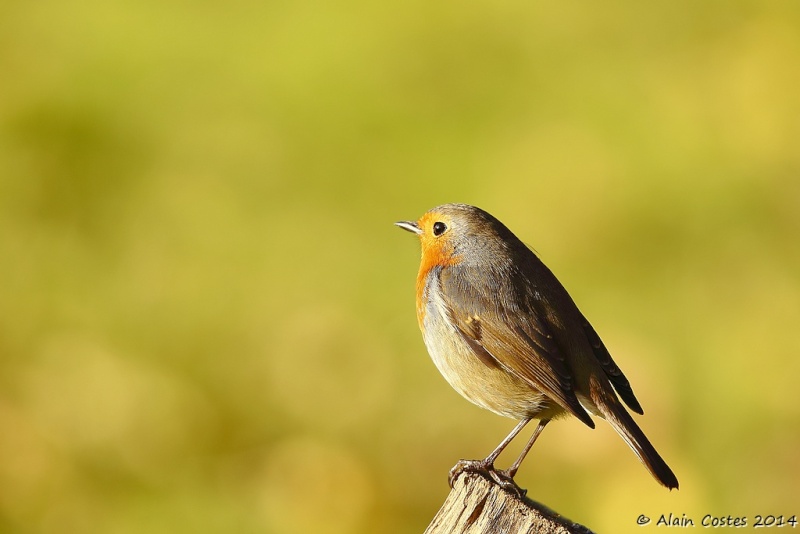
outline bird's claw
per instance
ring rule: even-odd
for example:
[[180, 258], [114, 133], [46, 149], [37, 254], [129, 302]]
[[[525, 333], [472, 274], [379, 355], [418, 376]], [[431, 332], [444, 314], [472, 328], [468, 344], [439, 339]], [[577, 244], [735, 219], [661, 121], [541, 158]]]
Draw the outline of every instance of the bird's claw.
[[500, 487], [521, 499], [526, 495], [527, 490], [520, 487], [517, 484], [510, 473], [506, 470], [498, 470], [492, 469], [489, 473], [491, 477]]
[[483, 460], [469, 460], [461, 459], [450, 469], [448, 482], [451, 488], [453, 488], [455, 481], [461, 473], [465, 471], [477, 473], [490, 478], [490, 473], [495, 470], [493, 465]]
[[453, 489], [455, 481], [462, 472], [471, 472], [476, 473], [496, 483], [503, 489], [521, 498], [525, 496], [527, 490], [520, 488], [507, 470], [497, 470], [492, 463], [481, 460], [467, 460], [461, 459], [451, 469], [449, 473], [449, 485]]

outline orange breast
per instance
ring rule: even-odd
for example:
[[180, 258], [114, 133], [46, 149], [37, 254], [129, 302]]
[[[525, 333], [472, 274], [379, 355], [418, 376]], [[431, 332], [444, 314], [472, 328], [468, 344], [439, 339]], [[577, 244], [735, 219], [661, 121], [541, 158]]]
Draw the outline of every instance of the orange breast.
[[416, 304], [418, 321], [421, 328], [425, 317], [427, 300], [429, 296], [425, 294], [429, 276], [435, 275], [433, 270], [437, 267], [445, 268], [458, 264], [461, 260], [459, 256], [453, 254], [452, 249], [446, 250], [451, 247], [444, 247], [437, 243], [429, 245], [423, 242], [423, 252], [419, 271], [416, 282]]

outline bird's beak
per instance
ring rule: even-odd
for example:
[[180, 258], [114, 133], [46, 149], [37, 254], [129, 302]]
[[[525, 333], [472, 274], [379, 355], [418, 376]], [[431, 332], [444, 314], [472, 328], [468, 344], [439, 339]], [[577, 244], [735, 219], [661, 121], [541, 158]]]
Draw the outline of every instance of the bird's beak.
[[410, 221], [400, 221], [393, 224], [407, 231], [417, 234], [422, 234], [422, 230], [416, 222]]

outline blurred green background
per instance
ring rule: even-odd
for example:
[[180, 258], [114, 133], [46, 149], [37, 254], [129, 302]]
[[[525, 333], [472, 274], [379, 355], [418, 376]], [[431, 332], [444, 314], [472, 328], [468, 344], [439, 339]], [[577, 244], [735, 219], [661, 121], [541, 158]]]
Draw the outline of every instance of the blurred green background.
[[[532, 497], [600, 532], [640, 532], [638, 514], [734, 514], [799, 514], [800, 475], [800, 6], [792, 1], [529, 2], [523, 0], [462, 2], [168, 1], [10, 1], [0, 3], [0, 531], [12, 533], [411, 533], [422, 532], [448, 493], [446, 472], [458, 458], [483, 458], [515, 424], [471, 405], [450, 389], [429, 360], [415, 323], [413, 289], [419, 254], [417, 240], [391, 225], [443, 202], [470, 202], [491, 211], [536, 249], [571, 292], [632, 382], [647, 415], [637, 419], [681, 479], [680, 492], [661, 489], [607, 424], [592, 431], [573, 420], [549, 426], [517, 477]], [[498, 462], [507, 467], [523, 440]]]

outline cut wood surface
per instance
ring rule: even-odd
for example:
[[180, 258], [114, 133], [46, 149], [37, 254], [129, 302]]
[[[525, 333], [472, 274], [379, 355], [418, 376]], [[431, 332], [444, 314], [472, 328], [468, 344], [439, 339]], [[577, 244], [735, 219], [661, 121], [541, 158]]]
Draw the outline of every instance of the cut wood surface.
[[454, 486], [443, 505], [426, 530], [426, 534], [528, 533], [579, 534], [593, 534], [591, 530], [573, 522], [541, 504], [526, 497], [520, 497], [477, 473], [464, 471], [455, 479]]

